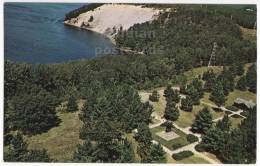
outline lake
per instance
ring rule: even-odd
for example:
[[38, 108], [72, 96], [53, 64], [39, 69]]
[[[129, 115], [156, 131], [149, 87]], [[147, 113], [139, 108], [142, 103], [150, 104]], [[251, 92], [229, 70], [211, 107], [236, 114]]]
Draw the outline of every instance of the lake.
[[17, 62], [25, 62], [34, 64], [43, 63], [57, 63], [75, 60], [93, 58], [97, 56], [97, 50], [114, 50], [115, 47], [110, 40], [99, 34], [89, 31], [67, 26], [63, 24], [64, 17], [66, 13], [83, 5], [84, 4], [58, 3], [5, 3], [4, 8], [4, 58]]

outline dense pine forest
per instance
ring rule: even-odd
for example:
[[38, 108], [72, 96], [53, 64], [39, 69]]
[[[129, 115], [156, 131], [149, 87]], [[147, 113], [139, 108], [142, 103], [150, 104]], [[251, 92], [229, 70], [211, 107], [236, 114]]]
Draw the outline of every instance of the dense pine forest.
[[[109, 55], [88, 60], [83, 60], [57, 64], [32, 65], [24, 63], [16, 63], [5, 59], [4, 70], [4, 143], [6, 148], [5, 161], [37, 161], [48, 162], [57, 160], [51, 157], [43, 146], [42, 150], [29, 150], [26, 141], [22, 136], [31, 136], [47, 132], [52, 128], [60, 125], [61, 121], [57, 115], [57, 108], [63, 101], [68, 101], [67, 112], [78, 111], [76, 101], [80, 99], [86, 101], [79, 115], [79, 119], [84, 123], [80, 131], [80, 139], [84, 142], [77, 146], [70, 161], [77, 162], [137, 162], [136, 155], [130, 142], [126, 135], [136, 129], [140, 132], [134, 136], [138, 143], [137, 152], [141, 162], [150, 163], [166, 163], [166, 155], [161, 144], [152, 144], [152, 135], [148, 127], [152, 120], [151, 115], [154, 107], [148, 102], [142, 102], [137, 90], [147, 90], [159, 87], [166, 87], [165, 96], [167, 103], [164, 115], [168, 122], [168, 129], [172, 129], [170, 121], [177, 121], [179, 114], [176, 103], [180, 102], [179, 92], [170, 90], [172, 85], [181, 86], [181, 91], [189, 97], [182, 101], [182, 109], [188, 112], [193, 110], [193, 105], [198, 105], [205, 92], [211, 93], [211, 100], [219, 106], [223, 105], [226, 96], [235, 89], [248, 90], [256, 95], [256, 42], [242, 38], [241, 26], [254, 29], [255, 14], [245, 14], [237, 11], [235, 7], [231, 10], [220, 6], [190, 5], [172, 5], [170, 11], [164, 12], [154, 21], [135, 25], [127, 31], [120, 30], [116, 37], [118, 47], [125, 47], [143, 53], [139, 55], [121, 55], [115, 56]], [[213, 153], [224, 163], [254, 163], [256, 159], [256, 107], [248, 113], [246, 118], [237, 129], [231, 130], [225, 118], [215, 125], [200, 126], [200, 122], [196, 122], [192, 127], [195, 132], [203, 133], [202, 141], [197, 147], [198, 151], [205, 151]], [[202, 75], [190, 82], [188, 76], [183, 73], [194, 68], [208, 65], [214, 42], [217, 43], [216, 59], [213, 65], [223, 67], [222, 73], [216, 73], [210, 69]], [[154, 102], [159, 101], [156, 90], [150, 98]], [[247, 72], [243, 70], [243, 66], [248, 63], [252, 63]], [[206, 107], [198, 117], [207, 115]], [[146, 33], [149, 37], [142, 37], [141, 33]], [[235, 76], [239, 76], [239, 81], [235, 83]], [[73, 12], [66, 17], [79, 14]]]

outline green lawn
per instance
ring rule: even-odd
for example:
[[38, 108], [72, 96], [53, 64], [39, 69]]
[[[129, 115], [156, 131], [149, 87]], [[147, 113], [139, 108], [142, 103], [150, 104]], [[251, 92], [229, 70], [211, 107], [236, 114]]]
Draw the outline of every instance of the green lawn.
[[181, 144], [179, 145], [184, 146], [190, 144], [187, 140], [186, 138], [186, 134], [179, 130], [175, 128], [172, 129], [175, 133], [179, 135], [180, 137], [174, 139], [169, 141], [167, 141], [155, 134], [158, 132], [166, 130], [165, 129], [165, 127], [157, 126], [159, 127], [152, 128], [151, 131], [153, 139], [159, 142], [163, 145], [170, 149], [170, 150], [174, 150], [175, 149], [171, 146], [175, 144]]
[[249, 100], [253, 100], [251, 101], [256, 102], [256, 94], [251, 92], [247, 91], [234, 90], [233, 92], [230, 92], [227, 98], [227, 100], [225, 104], [225, 106], [228, 106], [233, 105], [234, 102], [237, 97], [244, 98], [242, 99]]
[[232, 116], [229, 118], [231, 123], [231, 128], [237, 128], [239, 124], [240, 124], [243, 119], [244, 118], [236, 116]]
[[176, 124], [180, 127], [184, 128], [188, 127], [192, 125], [195, 119], [195, 116], [203, 107], [199, 105], [200, 106], [193, 106], [193, 108], [192, 112], [187, 112], [180, 109], [180, 115], [177, 121], [175, 121], [175, 125]]
[[70, 113], [58, 113], [59, 118], [62, 120], [61, 124], [57, 127], [55, 127], [51, 129], [46, 133], [41, 134], [29, 137], [26, 137], [30, 149], [39, 149], [46, 148], [50, 157], [55, 159], [61, 162], [65, 161], [69, 161], [73, 155], [75, 149], [77, 144], [82, 142], [79, 138], [79, 131], [82, 125], [82, 123], [79, 119], [78, 117], [79, 111], [78, 112]]
[[[188, 127], [192, 125], [195, 119], [196, 114], [203, 109], [206, 105], [200, 104], [201, 105], [193, 106], [193, 108], [192, 112], [187, 112], [180, 109], [180, 115], [178, 119], [175, 123], [176, 124], [180, 127], [184, 128]], [[212, 115], [213, 119], [216, 119], [224, 115], [224, 112], [222, 111], [217, 111], [213, 109], [212, 110], [209, 106], [208, 108], [210, 108], [210, 111]]]

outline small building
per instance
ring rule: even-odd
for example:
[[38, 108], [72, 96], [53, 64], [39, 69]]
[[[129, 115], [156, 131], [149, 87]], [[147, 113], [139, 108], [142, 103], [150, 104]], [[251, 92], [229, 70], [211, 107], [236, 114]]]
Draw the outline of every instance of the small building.
[[250, 101], [241, 98], [237, 98], [234, 102], [234, 106], [239, 107], [237, 108], [248, 110], [253, 109], [256, 105], [252, 100], [248, 100]]

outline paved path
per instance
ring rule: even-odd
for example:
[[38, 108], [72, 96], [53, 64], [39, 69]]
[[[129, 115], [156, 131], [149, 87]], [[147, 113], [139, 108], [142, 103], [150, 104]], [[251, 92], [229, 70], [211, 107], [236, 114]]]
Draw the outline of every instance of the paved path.
[[237, 111], [233, 111], [226, 108], [224, 106], [218, 107], [216, 105], [202, 101], [201, 102], [202, 104], [207, 105], [213, 108], [218, 108], [224, 111], [227, 111], [232, 113], [228, 115], [230, 116], [229, 117], [233, 115], [238, 115], [242, 117], [243, 118], [247, 118], [244, 116], [240, 114], [244, 111], [240, 109]]

